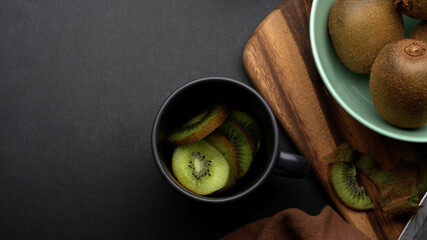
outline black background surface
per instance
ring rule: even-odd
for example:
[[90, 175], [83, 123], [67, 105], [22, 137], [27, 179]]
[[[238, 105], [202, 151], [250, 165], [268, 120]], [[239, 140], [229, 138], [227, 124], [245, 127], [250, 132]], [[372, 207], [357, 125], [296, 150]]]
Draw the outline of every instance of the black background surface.
[[[216, 239], [235, 229], [260, 218], [267, 217], [287, 208], [298, 208], [312, 215], [317, 214], [330, 200], [312, 172], [305, 178], [296, 180], [272, 176], [256, 191], [245, 198], [229, 204], [209, 205], [190, 200], [172, 189], [162, 178], [153, 161], [150, 138], [152, 124], [159, 108], [168, 95], [182, 84], [201, 77], [214, 76], [229, 77], [251, 85], [242, 66], [242, 54], [244, 46], [255, 28], [282, 0], [67, 0], [1, 0], [0, 5], [0, 239]], [[281, 149], [298, 153], [296, 148], [281, 128]]]

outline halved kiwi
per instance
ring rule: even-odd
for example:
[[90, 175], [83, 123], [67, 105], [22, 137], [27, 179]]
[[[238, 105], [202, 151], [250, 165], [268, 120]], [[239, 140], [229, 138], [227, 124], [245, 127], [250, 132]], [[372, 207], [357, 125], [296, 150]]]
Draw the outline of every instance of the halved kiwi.
[[226, 190], [233, 186], [237, 178], [238, 173], [240, 168], [237, 161], [237, 154], [235, 149], [229, 140], [223, 135], [217, 132], [213, 132], [204, 139], [205, 140], [217, 149], [224, 157], [228, 162], [230, 167], [230, 173], [227, 182], [226, 186], [222, 189], [220, 190], [222, 191]]
[[201, 140], [196, 142], [176, 147], [172, 157], [172, 166], [173, 172], [176, 178], [184, 187], [193, 192], [200, 195], [207, 195], [215, 192], [227, 186], [227, 180], [229, 179], [230, 169], [229, 163], [217, 149], [204, 140]]
[[247, 131], [248, 131], [254, 146], [254, 153], [255, 155], [258, 151], [260, 147], [261, 143], [261, 133], [260, 128], [256, 120], [248, 114], [242, 111], [234, 109], [233, 108], [230, 112], [229, 119], [233, 120], [239, 124]]
[[168, 141], [178, 145], [182, 145], [187, 144], [201, 140], [212, 132], [226, 120], [228, 116], [229, 112], [227, 107], [223, 104], [218, 104], [203, 111], [197, 115], [192, 118], [180, 127], [173, 130], [169, 136]]
[[231, 143], [234, 147], [236, 151], [237, 155], [238, 163], [241, 169], [240, 173], [239, 173], [237, 178], [239, 179], [246, 175], [252, 162], [253, 158], [253, 152], [250, 139], [248, 136], [249, 134], [236, 122], [232, 120], [227, 120], [219, 127], [218, 127], [217, 131], [226, 137]]
[[366, 194], [363, 186], [361, 186], [357, 183], [356, 176], [357, 173], [355, 165], [351, 162], [336, 162], [331, 164], [329, 169], [330, 173], [330, 182], [336, 194], [343, 204], [353, 209], [358, 210], [366, 210], [373, 209], [375, 206], [373, 202], [370, 197]]

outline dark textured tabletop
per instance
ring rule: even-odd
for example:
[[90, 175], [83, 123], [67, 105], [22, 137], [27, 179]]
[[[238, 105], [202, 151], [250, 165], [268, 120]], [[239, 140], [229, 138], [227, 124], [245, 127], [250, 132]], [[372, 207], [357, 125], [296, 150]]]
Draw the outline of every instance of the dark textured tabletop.
[[[221, 76], [235, 79], [251, 85], [242, 65], [243, 48], [255, 28], [282, 0], [276, 0], [69, 0], [1, 0], [0, 5], [0, 239], [216, 239], [245, 224], [289, 208], [298, 208], [312, 215], [317, 214], [330, 200], [312, 172], [302, 180], [270, 176], [261, 187], [243, 199], [227, 204], [211, 205], [194, 201], [180, 194], [168, 185], [156, 168], [151, 151], [151, 129], [157, 111], [168, 95], [181, 85], [195, 79], [210, 76]], [[281, 128], [281, 148], [294, 153], [299, 152]]]

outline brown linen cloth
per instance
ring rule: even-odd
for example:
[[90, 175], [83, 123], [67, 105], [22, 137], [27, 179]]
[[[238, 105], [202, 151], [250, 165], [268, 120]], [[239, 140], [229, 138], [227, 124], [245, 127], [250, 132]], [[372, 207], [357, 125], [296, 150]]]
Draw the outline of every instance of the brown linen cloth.
[[271, 217], [261, 219], [246, 225], [225, 236], [221, 240], [299, 240], [325, 240], [334, 239], [359, 240], [370, 239], [357, 229], [343, 220], [330, 206], [326, 206], [318, 216], [311, 216], [300, 210], [293, 208], [282, 211]]

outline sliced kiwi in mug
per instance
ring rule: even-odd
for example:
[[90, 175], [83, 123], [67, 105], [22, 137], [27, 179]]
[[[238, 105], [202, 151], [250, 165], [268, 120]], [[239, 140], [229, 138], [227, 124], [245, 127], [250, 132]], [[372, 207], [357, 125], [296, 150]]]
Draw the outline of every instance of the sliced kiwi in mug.
[[244, 112], [234, 109], [230, 111], [225, 104], [216, 104], [194, 116], [179, 127], [174, 129], [167, 139], [170, 142], [177, 145], [174, 150], [172, 158], [172, 169], [176, 178], [186, 189], [199, 195], [205, 195], [222, 192], [231, 188], [240, 179], [246, 175], [252, 163], [254, 156], [260, 147], [261, 141], [261, 134], [259, 126], [253, 117]]
[[221, 153], [213, 146], [204, 140], [201, 140], [196, 142], [184, 145], [178, 146], [175, 149], [172, 158], [172, 169], [176, 178], [184, 187], [193, 192], [200, 195], [208, 195], [224, 188], [229, 184], [230, 167], [229, 163]]

